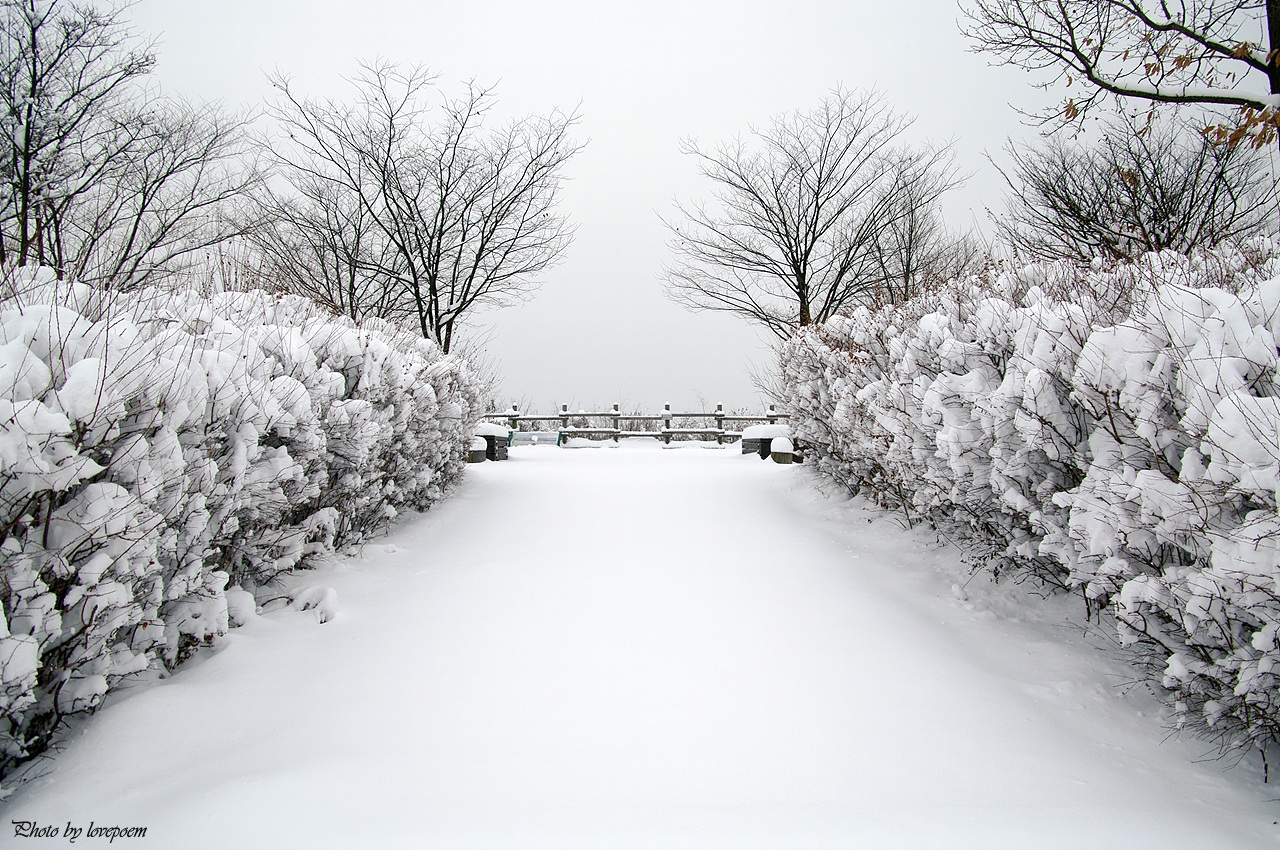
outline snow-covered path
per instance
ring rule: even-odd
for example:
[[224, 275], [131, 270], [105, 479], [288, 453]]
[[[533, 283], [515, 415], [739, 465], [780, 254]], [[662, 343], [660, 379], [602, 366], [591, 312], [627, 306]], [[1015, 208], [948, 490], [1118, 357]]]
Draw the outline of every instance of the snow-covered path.
[[137, 689], [100, 711], [43, 777], [17, 792], [0, 818], [50, 824], [146, 826], [147, 837], [123, 844], [149, 848], [943, 848], [1254, 848], [1280, 844], [1280, 809], [1249, 769], [1195, 762], [1203, 746], [1165, 737], [1152, 700], [1138, 690], [1122, 698], [1109, 682], [1124, 670], [1052, 623], [1067, 603], [1040, 605], [1037, 623], [991, 613], [1010, 590], [978, 590], [968, 603], [951, 594], [955, 557], [853, 503], [824, 499], [804, 468], [776, 466], [726, 450], [626, 445], [618, 450], [516, 449], [510, 462], [475, 466], [455, 496], [341, 563], [299, 579], [336, 588], [339, 615], [319, 626], [310, 612], [276, 611], [232, 632], [224, 650], [153, 687]]

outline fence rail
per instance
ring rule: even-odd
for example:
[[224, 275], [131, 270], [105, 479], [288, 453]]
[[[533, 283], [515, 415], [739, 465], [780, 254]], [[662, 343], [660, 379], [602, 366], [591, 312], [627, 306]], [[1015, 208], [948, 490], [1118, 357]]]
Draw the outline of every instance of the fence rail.
[[[623, 413], [617, 403], [608, 411], [570, 411], [567, 404], [562, 404], [557, 414], [522, 414], [515, 404], [508, 411], [485, 414], [483, 420], [505, 424], [514, 431], [520, 432], [524, 424], [554, 423], [552, 430], [558, 431], [560, 436], [619, 440], [623, 438], [643, 437], [660, 439], [669, 444], [673, 438], [715, 439], [717, 443], [730, 442], [741, 438], [743, 431], [726, 426], [749, 424], [774, 424], [788, 420], [787, 414], [777, 412], [774, 405], [769, 405], [765, 413], [754, 415], [726, 413], [719, 403], [713, 411], [673, 411], [668, 403], [658, 414]], [[653, 424], [654, 428], [644, 428], [645, 424]], [[696, 422], [707, 423], [700, 427]], [[607, 421], [609, 425], [597, 424]]]

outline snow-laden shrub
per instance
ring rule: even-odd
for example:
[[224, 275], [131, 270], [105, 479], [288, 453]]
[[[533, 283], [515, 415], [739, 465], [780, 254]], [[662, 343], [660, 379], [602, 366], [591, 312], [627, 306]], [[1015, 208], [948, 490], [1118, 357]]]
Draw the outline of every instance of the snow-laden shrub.
[[58, 283], [46, 270], [21, 272], [9, 298], [0, 302], [0, 707], [0, 768], [7, 769], [45, 748], [62, 716], [94, 708], [119, 677], [159, 664], [171, 665], [228, 630], [227, 589], [250, 592], [384, 523], [402, 508], [425, 509], [462, 472], [481, 390], [466, 361], [442, 355], [434, 344], [378, 320], [357, 324], [325, 313], [304, 299], [247, 292], [202, 297], [193, 292], [150, 290], [109, 296], [84, 286]]
[[1094, 611], [1112, 615], [1120, 635], [1168, 691], [1179, 721], [1230, 746], [1265, 746], [1280, 739], [1280, 359], [1280, 246], [1263, 241], [1188, 257], [1165, 253], [1114, 269], [1078, 268], [1065, 263], [992, 270], [898, 306], [858, 311], [801, 333], [784, 346], [781, 358], [785, 403], [798, 439], [809, 445], [822, 471], [887, 505], [964, 536], [975, 560], [997, 573], [1031, 574], [1056, 587], [1081, 590]]

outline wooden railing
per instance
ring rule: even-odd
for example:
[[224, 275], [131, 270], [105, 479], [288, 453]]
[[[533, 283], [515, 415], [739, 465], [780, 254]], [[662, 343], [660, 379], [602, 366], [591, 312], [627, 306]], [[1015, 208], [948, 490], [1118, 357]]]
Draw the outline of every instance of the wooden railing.
[[[623, 438], [644, 437], [660, 439], [669, 444], [673, 438], [714, 440], [718, 443], [740, 439], [742, 434], [740, 427], [745, 424], [771, 424], [787, 420], [787, 414], [777, 412], [771, 404], [764, 414], [750, 415], [725, 413], [722, 405], [717, 405], [714, 411], [674, 412], [668, 403], [659, 414], [635, 414], [622, 412], [618, 403], [607, 411], [570, 411], [565, 403], [556, 415], [522, 414], [515, 404], [506, 412], [486, 414], [483, 418], [488, 421], [505, 424], [515, 432], [553, 430], [561, 437], [580, 437], [619, 440]], [[534, 425], [543, 423], [551, 424], [549, 428], [522, 428], [521, 425]], [[609, 425], [591, 424], [607, 421]]]

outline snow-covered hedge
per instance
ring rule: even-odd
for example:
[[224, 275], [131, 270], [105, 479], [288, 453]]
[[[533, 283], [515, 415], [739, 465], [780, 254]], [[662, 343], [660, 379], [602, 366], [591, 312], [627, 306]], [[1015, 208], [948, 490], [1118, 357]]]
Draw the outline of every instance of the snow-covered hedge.
[[964, 536], [976, 560], [996, 573], [1031, 573], [1049, 584], [1082, 591], [1095, 613], [1113, 615], [1121, 640], [1132, 648], [1169, 693], [1179, 721], [1230, 746], [1263, 746], [1280, 740], [1280, 383], [1280, 248], [1268, 241], [1192, 256], [1153, 254], [1138, 264], [1107, 270], [1059, 264], [996, 269], [900, 306], [860, 311], [801, 333], [784, 347], [781, 359], [786, 406], [797, 438], [810, 446], [821, 470], [876, 500]]
[[63, 716], [94, 708], [119, 677], [159, 664], [171, 665], [228, 630], [228, 608], [279, 576], [389, 520], [402, 507], [425, 509], [462, 470], [479, 410], [479, 385], [465, 360], [444, 356], [434, 344], [380, 321], [355, 323], [326, 314], [304, 299], [248, 292], [202, 297], [192, 292], [152, 290], [108, 296], [84, 286], [60, 284], [43, 270], [22, 273], [0, 308], [0, 704], [0, 773], [43, 749]]

